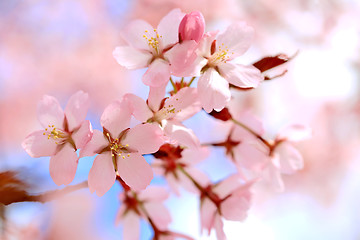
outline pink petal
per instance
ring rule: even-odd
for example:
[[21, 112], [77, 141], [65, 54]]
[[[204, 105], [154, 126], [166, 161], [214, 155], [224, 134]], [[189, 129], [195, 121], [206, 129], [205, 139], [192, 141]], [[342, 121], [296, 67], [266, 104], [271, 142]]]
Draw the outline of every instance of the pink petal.
[[210, 154], [210, 151], [208, 147], [202, 147], [204, 146], [197, 148], [185, 148], [182, 152], [182, 157], [180, 160], [180, 162], [184, 164], [189, 166], [194, 165], [202, 161], [207, 158]]
[[191, 148], [195, 148], [195, 149], [200, 147], [200, 142], [194, 132], [180, 123], [175, 121], [169, 121], [171, 120], [164, 122], [164, 129], [166, 136], [168, 136], [171, 140], [176, 142], [177, 144]]
[[230, 194], [236, 189], [241, 186], [243, 181], [242, 180], [241, 176], [238, 174], [234, 174], [232, 175], [231, 175], [217, 184], [214, 190], [216, 193], [220, 198], [224, 198], [228, 196]]
[[64, 113], [58, 101], [54, 97], [46, 95], [44, 95], [42, 99], [39, 103], [37, 109], [37, 113], [39, 121], [44, 128], [48, 128], [50, 124], [50, 126], [54, 125], [54, 127], [61, 129], [63, 129], [64, 125]]
[[165, 178], [167, 183], [172, 191], [178, 196], [180, 196], [179, 185], [178, 179], [172, 174], [169, 174], [165, 175]]
[[[127, 206], [125, 204], [121, 204], [119, 209], [116, 215], [115, 221], [115, 225], [116, 225], [120, 224], [123, 220], [125, 216], [124, 217], [125, 210], [126, 212]], [[120, 200], [123, 201], [123, 199]]]
[[57, 146], [58, 146], [53, 138], [48, 138], [48, 137], [45, 131], [41, 130], [40, 131], [36, 131], [27, 136], [23, 142], [22, 141], [22, 146], [25, 151], [32, 157], [34, 158], [46, 156], [53, 156], [56, 152]]
[[215, 31], [211, 32], [207, 32], [203, 37], [199, 44], [198, 50], [200, 55], [204, 57], [209, 58], [211, 55], [211, 48], [212, 44], [215, 39], [218, 32], [219, 31]]
[[84, 91], [78, 91], [74, 95], [73, 94], [69, 100], [64, 112], [65, 112], [66, 119], [68, 124], [68, 127], [70, 132], [79, 127], [85, 119], [88, 110], [90, 105], [90, 102], [88, 94], [83, 92]]
[[142, 80], [145, 85], [153, 87], [159, 87], [168, 82], [170, 77], [170, 66], [168, 62], [162, 59], [157, 58], [150, 64], [148, 69], [143, 76]]
[[73, 147], [68, 143], [66, 143], [57, 154], [52, 157], [51, 157], [49, 166], [50, 174], [52, 178], [55, 183], [56, 184], [60, 186], [62, 184], [66, 185], [71, 183], [73, 180], [75, 176], [77, 168], [78, 158], [78, 157]]
[[[254, 115], [248, 110], [249, 111], [244, 111], [240, 113], [238, 117], [235, 119], [242, 123], [248, 127], [254, 132], [258, 135], [261, 136], [265, 133], [264, 127], [262, 122], [258, 117]], [[240, 125], [239, 128], [241, 128]]]
[[222, 215], [225, 219], [233, 221], [242, 221], [246, 219], [247, 215], [247, 211], [248, 211], [250, 207], [250, 203], [247, 199], [246, 197], [232, 196], [231, 196], [221, 203], [221, 207], [220, 205]]
[[123, 219], [123, 239], [128, 240], [136, 240], [140, 239], [140, 217], [134, 212], [129, 210]]
[[125, 182], [128, 185], [134, 190], [136, 191], [145, 189], [150, 183], [153, 177], [153, 173], [151, 168], [149, 164], [148, 164], [143, 156], [137, 153], [130, 153], [130, 157], [126, 156], [124, 160], [122, 157], [117, 158], [118, 170], [120, 176]]
[[281, 192], [284, 191], [284, 185], [283, 181], [281, 177], [280, 170], [275, 166], [273, 164], [269, 163], [265, 169], [263, 171], [262, 176], [264, 180], [271, 184], [273, 188], [277, 191]]
[[92, 156], [99, 153], [100, 151], [109, 145], [109, 143], [101, 131], [95, 129], [93, 132], [91, 140], [82, 148], [79, 155], [80, 155], [80, 158], [88, 156]]
[[291, 143], [287, 142], [282, 142], [276, 146], [275, 151], [278, 155], [279, 159], [281, 172], [287, 174], [292, 174], [299, 170], [303, 168], [304, 164], [302, 156], [299, 152]]
[[296, 142], [310, 138], [312, 135], [312, 130], [310, 127], [298, 124], [294, 124], [286, 127], [278, 134], [277, 139], [278, 140], [286, 140]]
[[128, 107], [126, 102], [115, 101], [108, 106], [107, 106], [102, 115], [100, 121], [102, 126], [110, 132], [110, 134], [113, 138], [117, 138], [122, 131], [129, 127], [130, 123], [131, 115], [131, 109]]
[[219, 71], [222, 76], [230, 83], [236, 86], [241, 87], [247, 88], [250, 87], [257, 87], [264, 78], [263, 77], [258, 69], [251, 65], [246, 66], [244, 65], [231, 63], [229, 62], [225, 62], [227, 63], [222, 63], [218, 65]]
[[160, 202], [164, 201], [169, 197], [169, 193], [168, 192], [164, 187], [156, 186], [150, 186], [143, 191], [142, 191], [138, 194], [138, 198], [143, 201], [155, 201]]
[[214, 227], [216, 232], [217, 240], [225, 240], [227, 239], [223, 229], [223, 223], [221, 217], [218, 215], [216, 215], [214, 221]]
[[180, 9], [174, 9], [165, 16], [162, 19], [159, 24], [157, 28], [157, 32], [162, 36], [162, 44], [164, 49], [171, 45], [172, 45], [178, 42], [178, 29], [181, 21], [185, 15], [186, 14], [182, 13]]
[[226, 105], [230, 100], [231, 95], [228, 82], [218, 74], [219, 73], [210, 67], [199, 79], [198, 84], [198, 92], [199, 98], [205, 111], [209, 113], [214, 109], [217, 111], [221, 111]]
[[105, 152], [103, 153], [98, 155], [95, 159], [89, 173], [88, 180], [89, 189], [92, 194], [95, 190], [98, 196], [103, 196], [113, 185], [115, 183], [116, 175], [112, 159], [111, 153], [109, 152]]
[[165, 107], [169, 108], [167, 109], [174, 108], [174, 115], [168, 114], [170, 115], [166, 118], [168, 119], [175, 115], [175, 114], [179, 113], [184, 109], [190, 106], [195, 103], [198, 99], [198, 96], [197, 91], [195, 88], [185, 87], [187, 88], [183, 88], [178, 92], [167, 100], [164, 107]]
[[127, 25], [122, 33], [122, 36], [126, 41], [129, 45], [137, 49], [145, 50], [149, 50], [149, 47], [148, 42], [144, 36], [145, 34], [149, 39], [156, 36], [156, 35], [153, 30], [153, 27], [148, 23], [142, 20], [136, 20], [131, 22]]
[[206, 229], [208, 232], [209, 235], [213, 227], [217, 209], [213, 202], [211, 202], [208, 198], [204, 198], [200, 206], [200, 213], [201, 229]]
[[73, 133], [71, 136], [75, 143], [77, 149], [82, 149], [91, 139], [93, 135], [93, 132], [91, 124], [89, 120], [87, 120], [83, 122], [78, 130], [74, 132]]
[[154, 222], [157, 227], [161, 230], [167, 230], [168, 226], [170, 223], [172, 219], [171, 220], [171, 216], [167, 208], [162, 204], [158, 202], [145, 202], [144, 205], [144, 207], [151, 218]]
[[164, 142], [163, 132], [157, 124], [139, 124], [129, 130], [126, 135], [122, 143], [124, 145], [128, 144], [129, 148], [137, 151], [142, 154], [147, 154], [156, 152]]
[[142, 122], [146, 122], [147, 120], [153, 116], [153, 114], [146, 103], [143, 99], [133, 94], [127, 94], [123, 96], [125, 100], [128, 104], [134, 117], [138, 120]]
[[269, 156], [258, 148], [255, 144], [251, 144], [246, 142], [242, 142], [237, 146], [233, 148], [234, 153], [234, 157], [238, 167], [242, 168], [243, 167], [250, 170], [258, 172], [269, 160]]
[[160, 108], [161, 103], [164, 98], [166, 93], [166, 89], [167, 83], [164, 84], [158, 87], [150, 87], [150, 89], [148, 99], [148, 106], [153, 110], [151, 111], [157, 112]]
[[177, 44], [164, 54], [165, 58], [170, 62], [170, 68], [172, 75], [178, 76], [181, 77], [192, 76], [194, 72], [194, 68], [193, 64], [194, 64], [197, 57], [196, 51], [198, 44], [194, 41], [190, 40]]
[[[206, 174], [199, 170], [195, 168], [191, 167], [186, 167], [185, 170], [200, 186], [205, 187], [209, 185], [211, 183], [209, 179]], [[196, 194], [200, 194], [199, 190], [189, 178], [189, 177], [183, 174], [182, 172], [178, 171], [177, 174], [178, 178], [177, 180], [178, 184], [182, 186], [184, 189], [188, 191]]]
[[221, 34], [217, 37], [217, 41], [216, 45], [218, 46], [222, 46], [224, 48], [228, 48], [230, 53], [233, 52], [233, 53], [230, 58], [234, 58], [241, 55], [247, 51], [247, 50], [250, 46], [253, 40], [254, 36], [254, 32], [253, 28], [249, 26], [244, 22], [239, 22], [231, 24], [222, 34]]
[[137, 69], [144, 68], [148, 66], [153, 56], [148, 50], [139, 50], [135, 48], [128, 46], [120, 46], [115, 48], [113, 52], [113, 56], [120, 65], [128, 69]]

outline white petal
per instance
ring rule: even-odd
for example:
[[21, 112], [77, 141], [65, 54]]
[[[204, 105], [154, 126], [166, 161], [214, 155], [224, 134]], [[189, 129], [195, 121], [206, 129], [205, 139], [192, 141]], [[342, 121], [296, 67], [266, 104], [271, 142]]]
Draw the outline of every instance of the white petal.
[[137, 69], [144, 68], [148, 66], [152, 57], [152, 55], [149, 51], [143, 50], [139, 50], [129, 46], [120, 46], [115, 48], [113, 52], [113, 56], [120, 65], [128, 69]]

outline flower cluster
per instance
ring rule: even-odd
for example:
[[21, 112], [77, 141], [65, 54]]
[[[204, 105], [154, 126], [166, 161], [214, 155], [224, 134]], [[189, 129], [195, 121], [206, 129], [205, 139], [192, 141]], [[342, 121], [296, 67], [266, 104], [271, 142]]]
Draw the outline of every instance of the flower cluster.
[[[291, 174], [302, 168], [303, 164], [302, 157], [293, 144], [311, 135], [311, 131], [302, 125], [293, 125], [278, 134], [273, 141], [265, 139], [262, 123], [248, 111], [234, 118], [228, 108], [231, 97], [231, 89], [237, 90], [256, 88], [266, 77], [263, 72], [277, 65], [270, 62], [271, 57], [265, 58], [254, 64], [246, 65], [239, 64], [234, 61], [248, 50], [254, 36], [254, 30], [244, 22], [234, 22], [224, 32], [205, 32], [205, 21], [200, 12], [186, 14], [176, 9], [166, 15], [155, 29], [142, 19], [131, 22], [121, 33], [127, 44], [115, 48], [112, 55], [120, 65], [129, 69], [148, 68], [142, 78], [143, 83], [149, 87], [149, 92], [146, 100], [131, 93], [126, 94], [106, 107], [100, 119], [102, 130], [93, 129], [89, 121], [85, 119], [89, 104], [89, 95], [81, 91], [74, 94], [63, 111], [55, 97], [45, 96], [40, 102], [38, 108], [38, 118], [44, 130], [36, 131], [27, 136], [22, 145], [31, 157], [50, 156], [50, 175], [57, 185], [70, 184], [75, 176], [79, 158], [96, 155], [88, 176], [89, 191], [102, 197], [117, 181], [124, 188], [120, 196], [121, 205], [116, 221], [124, 224], [124, 239], [139, 239], [139, 220], [142, 218], [149, 222], [154, 232], [154, 239], [192, 238], [169, 230], [168, 226], [171, 221], [170, 213], [162, 203], [170, 194], [166, 189], [156, 186], [148, 186], [153, 178], [153, 172], [165, 178], [172, 192], [180, 196], [180, 186], [199, 196], [201, 225], [209, 233], [215, 228], [218, 239], [226, 239], [223, 229], [222, 219], [241, 221], [245, 219], [251, 204], [251, 189], [254, 184], [265, 181], [272, 183], [276, 189], [282, 190], [284, 186], [280, 173]], [[193, 130], [182, 123], [203, 109], [217, 120], [230, 121], [233, 125], [224, 142], [201, 143]], [[208, 176], [197, 168], [196, 164], [205, 160], [209, 156], [211, 147], [224, 147], [229, 159], [234, 162], [238, 172], [216, 183], [212, 182]], [[143, 155], [153, 155], [150, 165]], [[130, 125], [132, 119], [137, 121], [137, 125]], [[169, 81], [172, 89], [167, 96]], [[263, 61], [267, 61], [266, 68], [262, 67]], [[172, 75], [180, 80], [174, 82]], [[192, 86], [197, 79], [197, 88]]]

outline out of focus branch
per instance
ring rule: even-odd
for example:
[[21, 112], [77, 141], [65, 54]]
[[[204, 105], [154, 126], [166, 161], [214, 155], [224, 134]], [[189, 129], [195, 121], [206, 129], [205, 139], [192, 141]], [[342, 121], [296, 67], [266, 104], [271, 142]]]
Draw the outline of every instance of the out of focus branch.
[[27, 184], [23, 181], [16, 177], [16, 173], [9, 171], [0, 173], [0, 203], [7, 205], [14, 203], [21, 202], [39, 202], [44, 203], [78, 190], [88, 187], [88, 182], [86, 181], [80, 183], [75, 185], [67, 186], [62, 189], [58, 190], [54, 190], [34, 195], [27, 192], [28, 187]]

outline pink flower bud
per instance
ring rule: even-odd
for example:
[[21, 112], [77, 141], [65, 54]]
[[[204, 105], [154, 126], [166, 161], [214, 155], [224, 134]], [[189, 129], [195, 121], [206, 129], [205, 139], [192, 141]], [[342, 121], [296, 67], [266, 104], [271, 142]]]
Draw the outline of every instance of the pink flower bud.
[[201, 13], [197, 11], [185, 15], [181, 22], [179, 26], [179, 38], [180, 42], [186, 40], [194, 40], [198, 43], [201, 39], [204, 33], [205, 27], [205, 22], [203, 17]]

